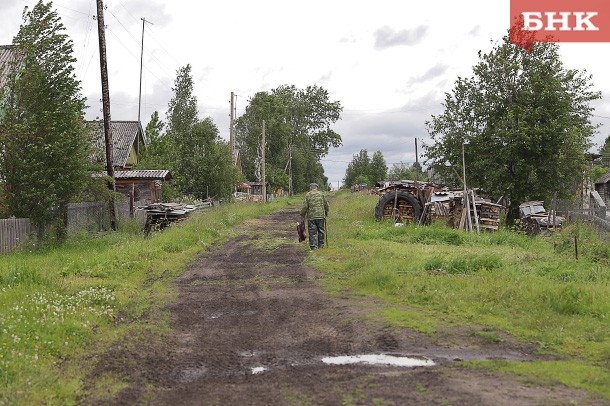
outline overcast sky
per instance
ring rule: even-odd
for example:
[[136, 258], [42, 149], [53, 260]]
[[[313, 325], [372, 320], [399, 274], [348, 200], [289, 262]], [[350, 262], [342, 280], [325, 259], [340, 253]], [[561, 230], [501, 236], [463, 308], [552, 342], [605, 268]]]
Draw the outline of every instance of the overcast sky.
[[[231, 91], [237, 94], [237, 116], [242, 114], [249, 98], [259, 91], [268, 91], [284, 84], [297, 86], [320, 85], [329, 91], [331, 100], [339, 100], [345, 110], [334, 129], [342, 136], [343, 146], [332, 150], [323, 160], [326, 174], [334, 187], [343, 179], [347, 165], [361, 149], [382, 152], [390, 168], [394, 162], [415, 162], [415, 138], [423, 142], [429, 139], [425, 126], [431, 115], [441, 113], [444, 94], [451, 91], [458, 76], [472, 76], [472, 67], [479, 61], [477, 51], [488, 51], [508, 32], [510, 0], [443, 0], [413, 1], [311, 0], [307, 2], [268, 0], [199, 1], [195, 0], [104, 0], [112, 120], [137, 120], [138, 105], [142, 20], [151, 21], [145, 25], [141, 118], [144, 126], [157, 109], [163, 119], [172, 93], [171, 88], [178, 68], [191, 63], [200, 117], [212, 117], [224, 138], [228, 140]], [[95, 0], [58, 0], [53, 2], [74, 44], [77, 77], [82, 81], [83, 93], [88, 99], [87, 119], [101, 117], [101, 92]], [[562, 60], [567, 68], [586, 70], [593, 75], [594, 88], [603, 92], [604, 99], [596, 104], [594, 122], [602, 125], [594, 140], [599, 146], [609, 134], [610, 108], [605, 99], [610, 93], [610, 73], [605, 60], [610, 51], [610, 44], [561, 44]], [[31, 0], [0, 0], [0, 44], [10, 44], [19, 27], [24, 7], [35, 5]]]

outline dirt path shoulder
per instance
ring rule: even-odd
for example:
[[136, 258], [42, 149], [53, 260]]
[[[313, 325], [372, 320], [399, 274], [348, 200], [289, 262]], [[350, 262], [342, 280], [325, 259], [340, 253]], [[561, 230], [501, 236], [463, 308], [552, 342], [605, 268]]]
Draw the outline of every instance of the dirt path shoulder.
[[[528, 360], [533, 357], [528, 347], [507, 340], [501, 343], [484, 343], [458, 331], [434, 341], [412, 330], [390, 326], [381, 321], [363, 317], [379, 304], [364, 298], [331, 297], [324, 293], [312, 268], [303, 264], [307, 255], [314, 255], [297, 242], [294, 226], [298, 218], [296, 211], [286, 211], [246, 223], [237, 237], [205, 254], [176, 281], [178, 300], [170, 305], [172, 334], [161, 340], [152, 340], [143, 346], [126, 345], [115, 349], [104, 357], [94, 374], [99, 377], [109, 373], [123, 377], [130, 385], [110, 400], [99, 401], [89, 399], [83, 403], [181, 405], [393, 405], [428, 404], [477, 405], [606, 404], [588, 397], [585, 393], [561, 386], [536, 386], [487, 371], [467, 369], [456, 365], [459, 360], [497, 358]], [[363, 364], [336, 365], [329, 362], [348, 360], [326, 358], [342, 356], [376, 356], [380, 354], [398, 360], [432, 361], [435, 365], [414, 367]]]

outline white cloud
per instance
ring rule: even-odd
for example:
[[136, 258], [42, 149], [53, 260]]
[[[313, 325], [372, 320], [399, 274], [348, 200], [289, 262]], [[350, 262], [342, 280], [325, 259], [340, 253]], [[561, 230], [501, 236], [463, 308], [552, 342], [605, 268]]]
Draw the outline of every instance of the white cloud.
[[[311, 0], [305, 4], [280, 0], [219, 2], [140, 0], [106, 2], [109, 8], [105, 15], [112, 116], [116, 120], [137, 119], [142, 18], [153, 23], [145, 26], [141, 116], [145, 126], [153, 111], [158, 110], [163, 120], [177, 69], [187, 64], [192, 65], [201, 117], [212, 117], [224, 138], [228, 139], [230, 92], [237, 93], [237, 115], [242, 114], [249, 98], [259, 91], [267, 91], [284, 84], [293, 84], [298, 87], [318, 84], [328, 89], [331, 99], [340, 101], [344, 108], [343, 118], [335, 127], [344, 139], [344, 146], [332, 150], [322, 163], [333, 185], [342, 179], [348, 162], [363, 148], [371, 152], [381, 150], [388, 163], [415, 160], [414, 139], [427, 139], [424, 122], [440, 112], [444, 93], [450, 91], [457, 76], [472, 76], [472, 66], [478, 62], [477, 50], [487, 51], [506, 34], [509, 24], [509, 1], [472, 0], [437, 2], [411, 2], [402, 0], [348, 1]], [[99, 100], [101, 96], [95, 0], [55, 0], [54, 4], [74, 42], [77, 75], [89, 100], [88, 118], [101, 116]], [[595, 88], [609, 94], [610, 78], [604, 58], [610, 52], [610, 44], [561, 44], [562, 58], [567, 68], [586, 69], [592, 74]], [[33, 4], [32, 0], [0, 1], [0, 44], [9, 44], [19, 28], [23, 6]], [[595, 142], [603, 142], [608, 133], [610, 110], [602, 100], [595, 105], [596, 122], [602, 124]]]
[[411, 46], [422, 42], [429, 28], [425, 26], [419, 26], [412, 29], [405, 29], [398, 31], [396, 31], [389, 27], [385, 26], [375, 31], [374, 35], [375, 39], [375, 50], [381, 50], [392, 47], [399, 46]]

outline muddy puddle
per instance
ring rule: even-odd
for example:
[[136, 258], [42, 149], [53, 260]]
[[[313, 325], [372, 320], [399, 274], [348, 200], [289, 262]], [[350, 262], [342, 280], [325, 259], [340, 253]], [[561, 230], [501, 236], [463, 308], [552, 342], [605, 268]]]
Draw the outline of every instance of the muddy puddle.
[[403, 367], [419, 367], [432, 366], [436, 365], [432, 360], [418, 357], [409, 357], [379, 354], [365, 354], [361, 355], [343, 356], [328, 357], [322, 358], [322, 363], [330, 365], [350, 365], [355, 364], [392, 366]]

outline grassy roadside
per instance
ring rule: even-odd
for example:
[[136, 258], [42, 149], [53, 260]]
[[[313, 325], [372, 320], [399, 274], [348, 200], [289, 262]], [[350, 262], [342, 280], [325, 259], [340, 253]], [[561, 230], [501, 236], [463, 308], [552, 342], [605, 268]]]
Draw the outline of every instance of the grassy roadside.
[[[254, 204], [232, 204], [194, 213], [191, 219], [145, 238], [137, 231], [127, 229], [97, 237], [83, 234], [72, 238], [61, 246], [35, 250], [26, 249], [0, 257], [0, 372], [0, 404], [74, 404], [78, 396], [82, 394], [82, 379], [93, 366], [93, 354], [98, 354], [127, 334], [145, 334], [167, 328], [167, 315], [153, 311], [173, 298], [170, 283], [197, 255], [213, 244], [229, 238], [232, 234], [232, 228], [243, 221], [285, 208], [301, 199], [281, 199], [268, 205]], [[108, 376], [107, 386], [112, 390], [119, 390], [121, 383]]]
[[[376, 222], [373, 214], [377, 197], [338, 193], [331, 205], [331, 215], [329, 219], [329, 248], [310, 256], [310, 260], [324, 275], [323, 280], [330, 292], [351, 291], [380, 298], [387, 304], [381, 315], [394, 324], [410, 327], [433, 336], [445, 328], [477, 326], [476, 333], [489, 341], [502, 340], [503, 334], [509, 334], [524, 342], [535, 345], [541, 353], [560, 355], [562, 361], [529, 362], [483, 361], [468, 363], [473, 367], [484, 367], [522, 376], [528, 381], [558, 383], [588, 390], [610, 400], [610, 243], [599, 238], [594, 230], [582, 225], [572, 225], [553, 237], [529, 237], [516, 232], [502, 231], [496, 233], [470, 234], [447, 228], [443, 225], [394, 227], [390, 222]], [[579, 239], [579, 259], [574, 259], [573, 236]]]

